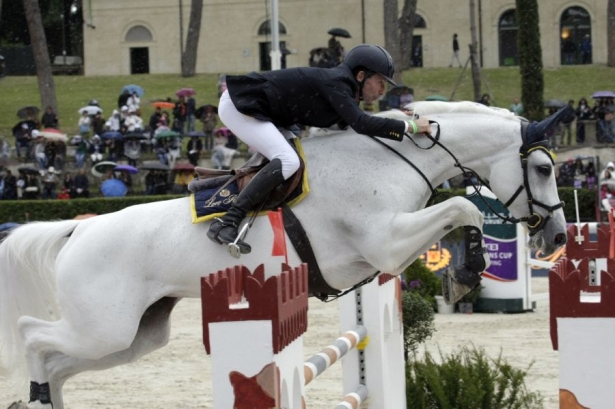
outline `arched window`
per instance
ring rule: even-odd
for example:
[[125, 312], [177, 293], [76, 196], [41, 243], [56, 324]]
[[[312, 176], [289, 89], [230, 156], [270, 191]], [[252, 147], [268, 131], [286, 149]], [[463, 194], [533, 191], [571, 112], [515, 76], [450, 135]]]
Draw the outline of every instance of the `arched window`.
[[153, 41], [153, 37], [149, 29], [140, 25], [138, 25], [131, 28], [128, 32], [125, 37], [125, 42], [149, 42]]
[[[266, 20], [266, 21], [262, 23], [259, 27], [258, 31], [258, 35], [270, 35], [271, 33], [271, 20]], [[278, 22], [279, 26], [279, 33], [280, 35], [287, 34], [287, 31], [284, 25], [280, 22]]]
[[592, 64], [591, 47], [591, 20], [588, 12], [583, 7], [570, 7], [563, 12], [560, 21], [561, 65], [580, 64]]
[[516, 13], [515, 9], [510, 9], [503, 13], [500, 18], [498, 25], [499, 39], [499, 66], [514, 66], [519, 64], [517, 54], [517, 45], [518, 25], [516, 19]]
[[422, 16], [418, 15], [420, 14], [415, 14], [415, 21], [414, 28], [426, 29], [426, 23]]

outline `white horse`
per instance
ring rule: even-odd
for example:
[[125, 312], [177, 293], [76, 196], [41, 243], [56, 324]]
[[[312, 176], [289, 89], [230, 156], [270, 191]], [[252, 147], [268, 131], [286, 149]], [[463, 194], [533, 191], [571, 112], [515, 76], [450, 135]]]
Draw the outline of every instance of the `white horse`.
[[[211, 242], [206, 235], [209, 223], [191, 224], [188, 197], [136, 206], [84, 220], [32, 223], [16, 228], [0, 246], [0, 336], [5, 373], [30, 376], [32, 389], [28, 408], [63, 408], [62, 389], [65, 380], [83, 371], [105, 369], [135, 360], [169, 342], [169, 315], [179, 298], [200, 296], [199, 277], [238, 263], [225, 248]], [[482, 231], [483, 217], [480, 211], [467, 199], [456, 196], [436, 205], [424, 208], [433, 190], [405, 160], [374, 140], [349, 130], [328, 136], [304, 139], [303, 146], [307, 160], [311, 193], [293, 209], [306, 230], [326, 282], [336, 289], [347, 289], [379, 271], [397, 275], [450, 230], [462, 226], [475, 226]], [[523, 143], [520, 120], [508, 113], [471, 103], [415, 103], [414, 112], [439, 122], [442, 144], [464, 164], [490, 183], [491, 190], [505, 202], [511, 201], [509, 209], [516, 218], [528, 218], [533, 228], [532, 243], [548, 255], [565, 242], [565, 220], [559, 202], [551, 156], [541, 148], [528, 152], [525, 175], [518, 154]], [[402, 142], [381, 140], [414, 164], [435, 187], [460, 172], [453, 160], [439, 145], [424, 151], [407, 139]], [[273, 234], [267, 217], [257, 218], [247, 238], [253, 251], [240, 259], [251, 270], [263, 262], [278, 266], [282, 259], [271, 256]], [[292, 266], [301, 262], [289, 243], [289, 261]], [[413, 139], [424, 148], [432, 144], [424, 135]], [[391, 111], [383, 115], [408, 118], [402, 113]], [[534, 202], [546, 206], [528, 206], [530, 191]]]

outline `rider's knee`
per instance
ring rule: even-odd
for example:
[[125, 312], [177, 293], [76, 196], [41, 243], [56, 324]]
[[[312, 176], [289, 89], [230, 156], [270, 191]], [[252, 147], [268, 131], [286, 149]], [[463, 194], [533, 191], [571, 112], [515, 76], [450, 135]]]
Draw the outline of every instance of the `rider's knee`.
[[300, 161], [298, 156], [293, 152], [291, 153], [285, 153], [275, 157], [280, 160], [282, 165], [282, 172], [284, 179], [288, 179], [290, 177], [299, 169], [300, 165]]

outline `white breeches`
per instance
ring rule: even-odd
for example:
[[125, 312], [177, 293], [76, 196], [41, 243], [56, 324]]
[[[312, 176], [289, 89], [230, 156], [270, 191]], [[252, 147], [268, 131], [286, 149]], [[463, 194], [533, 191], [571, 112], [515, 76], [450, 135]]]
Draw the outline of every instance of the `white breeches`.
[[241, 113], [235, 107], [227, 91], [225, 91], [220, 98], [219, 109], [219, 116], [221, 120], [234, 134], [251, 148], [265, 156], [268, 160], [279, 159], [282, 165], [282, 172], [284, 179], [287, 179], [295, 173], [298, 169], [300, 164], [298, 156], [284, 136], [273, 123], [259, 120]]

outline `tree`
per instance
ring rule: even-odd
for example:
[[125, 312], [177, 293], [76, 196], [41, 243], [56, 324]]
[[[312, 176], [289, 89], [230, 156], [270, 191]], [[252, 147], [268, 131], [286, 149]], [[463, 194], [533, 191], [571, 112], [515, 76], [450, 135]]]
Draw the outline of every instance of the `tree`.
[[196, 71], [197, 52], [200, 33], [203, 5], [203, 0], [192, 0], [189, 25], [188, 30], [185, 49], [182, 55], [182, 77], [190, 77], [195, 75]]
[[36, 66], [41, 104], [42, 107], [51, 106], [54, 112], [58, 112], [54, 80], [52, 75], [51, 64], [47, 46], [46, 38], [43, 26], [38, 0], [23, 0], [27, 23], [30, 36], [33, 54]]
[[474, 0], [470, 0], [470, 18], [471, 40], [470, 49], [471, 65], [473, 84], [474, 96], [474, 100], [478, 102], [481, 97], [481, 81], [480, 66], [478, 62], [478, 45], [476, 32], [475, 11], [475, 4]]
[[402, 83], [401, 73], [402, 69], [401, 68], [403, 64], [400, 63], [402, 59], [399, 43], [398, 18], [398, 0], [384, 0], [383, 4], [384, 6], [384, 27], [385, 47], [390, 54], [396, 64], [396, 70], [393, 80], [398, 83]]
[[607, 62], [609, 66], [615, 66], [615, 0], [609, 0], [607, 8], [607, 37], [608, 41], [607, 48], [608, 51]]
[[542, 55], [540, 40], [538, 5], [537, 0], [516, 0], [516, 16], [519, 28], [518, 33], [518, 45], [522, 93], [521, 97], [525, 112], [525, 116], [531, 120], [541, 120], [544, 116], [544, 110], [543, 99], [544, 85]]
[[418, 0], [405, 0], [400, 19], [399, 20], [400, 52], [402, 59], [400, 69], [407, 69], [411, 67], [413, 36], [413, 32], [416, 21], [416, 12]]

